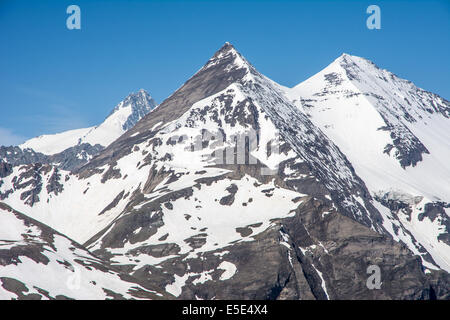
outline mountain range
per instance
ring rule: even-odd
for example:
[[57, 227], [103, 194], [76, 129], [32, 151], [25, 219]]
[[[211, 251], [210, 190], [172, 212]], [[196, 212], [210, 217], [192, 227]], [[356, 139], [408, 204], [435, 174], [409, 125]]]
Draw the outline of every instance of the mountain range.
[[[284, 87], [261, 74], [231, 44], [225, 43], [204, 66], [158, 106], [145, 91], [127, 97], [100, 126], [31, 139], [18, 147], [2, 147], [0, 157], [0, 222], [0, 240], [0, 298], [172, 299], [450, 299], [450, 163], [450, 102], [422, 89], [363, 58], [344, 54], [314, 76], [292, 88]], [[381, 269], [380, 288], [374, 289], [367, 285], [371, 265]], [[83, 162], [59, 161], [54, 157], [68, 150]], [[83, 272], [78, 290], [66, 284], [80, 268]], [[85, 145], [96, 150], [81, 156], [77, 148]], [[34, 279], [36, 269], [47, 270], [47, 277]]]

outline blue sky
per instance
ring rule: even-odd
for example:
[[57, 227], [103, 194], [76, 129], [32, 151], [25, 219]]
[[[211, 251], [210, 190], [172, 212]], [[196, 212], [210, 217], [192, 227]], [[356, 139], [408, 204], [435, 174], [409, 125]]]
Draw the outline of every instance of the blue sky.
[[[364, 57], [425, 89], [450, 99], [450, 1], [183, 1], [56, 1], [0, 0], [0, 144], [18, 143], [27, 138], [42, 134], [95, 125], [101, 122], [118, 102], [131, 92], [144, 88], [160, 103], [197, 71], [224, 42], [229, 41], [262, 73], [285, 86], [293, 86], [319, 71], [344, 52]], [[67, 30], [66, 25], [66, 7], [76, 3], [81, 9], [81, 30]], [[369, 30], [366, 26], [366, 7], [376, 3], [381, 9], [381, 30]]]

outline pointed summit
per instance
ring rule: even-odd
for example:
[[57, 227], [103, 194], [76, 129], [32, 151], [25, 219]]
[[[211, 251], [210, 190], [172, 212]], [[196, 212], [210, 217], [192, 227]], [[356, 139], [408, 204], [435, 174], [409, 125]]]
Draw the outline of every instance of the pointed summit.
[[132, 92], [123, 100], [116, 106], [108, 116], [109, 117], [117, 111], [128, 106], [131, 106], [133, 110], [140, 110], [147, 111], [144, 113], [147, 113], [156, 106], [156, 103], [149, 93], [145, 89], [141, 89], [137, 92]]
[[214, 67], [215, 71], [229, 72], [241, 69], [244, 70], [244, 74], [249, 72], [252, 69], [254, 69], [248, 61], [237, 51], [233, 45], [228, 42], [226, 42], [208, 61], [199, 71], [203, 71], [208, 69]]
[[219, 92], [225, 89], [234, 83], [243, 83], [251, 78], [250, 74], [255, 75], [260, 75], [252, 65], [236, 50], [232, 44], [226, 42], [206, 63], [206, 64], [201, 68], [176, 91], [159, 105], [157, 109], [151, 115], [151, 117], [145, 117], [140, 121], [124, 135], [115, 141], [101, 154], [90, 162], [85, 168], [79, 170], [87, 170], [108, 162], [111, 158], [110, 150], [112, 150], [116, 157], [127, 153], [129, 148], [129, 138], [139, 136], [139, 139], [145, 139], [153, 134], [151, 128], [155, 127], [158, 123], [167, 123], [177, 119], [192, 107], [194, 103]]
[[224, 44], [218, 51], [230, 50], [234, 49], [235, 50], [234, 46], [229, 42], [225, 42]]
[[353, 57], [360, 58], [360, 57], [349, 54], [344, 52], [345, 53], [343, 53], [335, 60], [344, 59], [351, 59]]
[[223, 46], [218, 50], [216, 52], [213, 57], [213, 58], [220, 55], [225, 55], [232, 52], [236, 53], [236, 49], [235, 48], [231, 43], [227, 42], [225, 42]]
[[[121, 123], [124, 131], [126, 131], [135, 125], [137, 122], [154, 108], [156, 107], [156, 103], [147, 91], [141, 88], [138, 92], [134, 92], [130, 94], [122, 101], [115, 107], [105, 120], [105, 122], [117, 121]], [[124, 116], [127, 116], [125, 120]]]
[[[450, 170], [435, 171], [426, 168], [438, 168], [441, 160], [450, 157], [441, 144], [436, 148], [432, 137], [439, 137], [444, 141], [450, 141], [448, 130], [442, 130], [449, 125], [443, 125], [450, 117], [450, 103], [437, 95], [419, 88], [409, 81], [401, 78], [388, 70], [382, 69], [369, 60], [356, 56], [342, 54], [339, 58], [312, 77], [294, 87], [288, 93], [297, 106], [307, 112], [313, 122], [323, 130], [356, 165], [356, 169], [365, 181], [369, 181], [376, 186], [374, 190], [387, 190], [393, 186], [400, 190], [415, 190], [409, 192], [416, 194], [424, 194], [431, 198], [436, 195], [441, 199], [450, 200], [448, 190], [436, 185], [447, 185], [442, 179], [450, 179]], [[373, 163], [383, 164], [383, 169], [391, 174], [381, 180], [371, 168]], [[416, 172], [412, 176], [405, 168]], [[424, 176], [428, 179], [417, 179]], [[371, 141], [370, 147], [366, 144]]]
[[353, 55], [346, 53], [342, 53], [339, 57], [334, 60], [332, 64], [337, 64], [344, 68], [349, 67], [355, 66], [362, 67], [366, 67], [370, 65], [378, 69], [378, 67], [371, 61], [365, 58]]

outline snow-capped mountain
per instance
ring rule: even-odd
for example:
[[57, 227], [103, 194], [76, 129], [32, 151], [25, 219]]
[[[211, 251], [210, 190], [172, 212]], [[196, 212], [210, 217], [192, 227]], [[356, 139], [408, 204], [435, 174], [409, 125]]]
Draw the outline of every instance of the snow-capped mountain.
[[[402, 238], [405, 243], [418, 254], [430, 254], [440, 267], [450, 272], [450, 161], [450, 102], [434, 94], [424, 90], [365, 59], [347, 54], [343, 54], [327, 67], [315, 75], [291, 89], [283, 88], [286, 93], [303, 112], [334, 142], [347, 157], [372, 194], [382, 206], [377, 205], [378, 210], [385, 216], [385, 226], [396, 239]], [[399, 224], [412, 236], [410, 241], [399, 232]], [[389, 226], [388, 220], [395, 221]], [[426, 248], [425, 253], [420, 247]]]
[[73, 130], [51, 135], [43, 135], [29, 140], [19, 146], [0, 146], [0, 161], [6, 162], [15, 165], [27, 165], [39, 162], [43, 164], [52, 164], [57, 165], [60, 169], [73, 170], [81, 166], [91, 159], [109, 144], [133, 126], [144, 116], [157, 105], [146, 91], [142, 89], [136, 93], [133, 93], [129, 95], [115, 107], [108, 117], [99, 125], [92, 127]]
[[323, 70], [295, 87], [286, 91], [298, 107], [311, 117], [312, 121], [322, 129], [339, 147], [351, 161], [358, 173], [372, 190], [386, 190], [397, 188], [412, 194], [423, 194], [433, 200], [450, 202], [450, 167], [448, 161], [450, 157], [450, 102], [436, 95], [419, 88], [409, 81], [401, 79], [390, 72], [379, 68], [371, 62], [362, 58], [344, 54]]
[[169, 296], [152, 289], [142, 287], [136, 279], [115, 270], [102, 260], [94, 256], [84, 248], [78, 244], [48, 227], [16, 211], [10, 207], [0, 202], [0, 299], [27, 299], [31, 300], [50, 299], [154, 299], [169, 298]]
[[[292, 102], [291, 92], [261, 74], [228, 42], [184, 85], [85, 165], [70, 173], [50, 165], [0, 166], [0, 198], [6, 203], [81, 243], [96, 256], [147, 286], [156, 287], [178, 298], [195, 299], [405, 299], [449, 298], [450, 290], [447, 272], [439, 259], [429, 253], [426, 247], [388, 207], [390, 202], [376, 196], [346, 151], [299, 105]], [[367, 268], [378, 264], [383, 274], [381, 290], [370, 290], [367, 286]], [[394, 145], [398, 154], [391, 150], [397, 164], [408, 169], [407, 155], [423, 152], [399, 151], [403, 145]], [[429, 211], [422, 222], [437, 214], [438, 209]], [[418, 156], [411, 156], [411, 165], [419, 166]], [[399, 126], [393, 132], [407, 131]], [[448, 256], [441, 250], [445, 261]], [[407, 207], [392, 206], [401, 210]]]

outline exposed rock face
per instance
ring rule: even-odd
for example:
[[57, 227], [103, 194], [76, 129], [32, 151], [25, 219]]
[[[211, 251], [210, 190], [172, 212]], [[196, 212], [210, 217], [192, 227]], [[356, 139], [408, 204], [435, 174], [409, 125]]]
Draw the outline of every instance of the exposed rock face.
[[8, 176], [8, 175], [12, 173], [12, 165], [1, 160], [0, 161], [0, 178], [4, 178]]
[[105, 148], [98, 144], [91, 146], [90, 144], [84, 143], [67, 149], [60, 153], [50, 156], [46, 163], [53, 164], [57, 165], [62, 170], [72, 171], [88, 162], [91, 159], [101, 152]]
[[100, 145], [90, 146], [92, 145], [86, 143], [71, 147], [59, 153], [52, 155], [46, 155], [42, 153], [36, 152], [31, 149], [22, 149], [16, 146], [4, 147], [6, 146], [0, 146], [0, 160], [14, 166], [27, 165], [36, 163], [47, 164], [52, 164], [57, 166], [61, 169], [71, 171], [85, 164], [93, 157], [105, 148]]
[[56, 195], [56, 196], [63, 191], [63, 185], [61, 182], [61, 174], [60, 174], [58, 169], [56, 167], [53, 171], [53, 172], [48, 181], [47, 187], [47, 193], [50, 194], [52, 193]]
[[147, 91], [141, 89], [137, 94], [131, 94], [112, 111], [112, 114], [118, 110], [119, 110], [121, 106], [132, 105], [132, 111], [125, 122], [123, 123], [122, 128], [126, 131], [130, 129], [142, 118], [149, 113], [152, 109], [156, 107], [156, 103]]
[[[426, 236], [428, 242], [416, 242], [415, 245], [424, 259], [432, 263], [436, 263], [430, 254], [432, 251], [426, 249], [427, 244], [433, 247], [438, 247], [442, 253], [447, 252], [450, 245], [449, 239], [450, 231], [450, 220], [447, 211], [450, 207], [450, 203], [438, 201], [431, 201], [426, 198], [419, 196], [414, 197], [410, 195], [392, 192], [375, 196], [377, 200], [391, 211], [392, 215], [398, 217], [405, 222], [402, 227], [402, 231], [409, 233], [416, 234], [415, 237], [421, 237]], [[396, 235], [400, 233], [399, 229], [395, 230]], [[445, 264], [441, 260], [440, 264]]]
[[[333, 209], [310, 197], [297, 209], [294, 217], [285, 219], [276, 219], [272, 227], [257, 235], [247, 237], [248, 241], [231, 244], [218, 250], [204, 252], [195, 256], [183, 255], [176, 257], [180, 250], [175, 244], [159, 245], [158, 253], [149, 247], [144, 251], [130, 251], [127, 255], [131, 261], [143, 253], [158, 258], [166, 256], [172, 257], [159, 264], [157, 269], [147, 265], [131, 273], [140, 280], [167, 288], [181, 299], [372, 299], [447, 299], [450, 293], [447, 279], [444, 273], [434, 273], [428, 276], [423, 273], [420, 259], [411, 255], [407, 248], [389, 239], [334, 211], [323, 216], [323, 213]], [[104, 245], [111, 247], [120, 246], [121, 235], [116, 232], [126, 229], [145, 228], [147, 224], [134, 220], [143, 213], [136, 213], [128, 216], [126, 220], [121, 219], [107, 237], [115, 240], [114, 245], [104, 238]], [[366, 284], [368, 277], [367, 268], [371, 265], [380, 265], [383, 282], [380, 290], [370, 290]], [[161, 216], [157, 214], [151, 228], [145, 235], [140, 232], [139, 237], [150, 237], [162, 223]], [[237, 270], [228, 278], [225, 270], [220, 268], [225, 262]], [[181, 278], [184, 280], [182, 288], [174, 287], [172, 291], [171, 284]], [[99, 250], [95, 252], [101, 255], [107, 251]]]
[[24, 149], [24, 150], [19, 147], [15, 146], [10, 146], [8, 147], [4, 146], [0, 146], [0, 158], [2, 162], [8, 163], [13, 166], [26, 164], [39, 163], [47, 163], [47, 156], [41, 153], [34, 152], [32, 149]]

